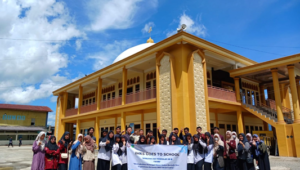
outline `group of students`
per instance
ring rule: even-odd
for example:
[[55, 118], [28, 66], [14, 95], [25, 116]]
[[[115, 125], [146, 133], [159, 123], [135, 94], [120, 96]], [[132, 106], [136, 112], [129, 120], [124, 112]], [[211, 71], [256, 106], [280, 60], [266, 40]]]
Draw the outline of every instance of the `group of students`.
[[[236, 132], [226, 131], [226, 139], [219, 133], [219, 128], [215, 127], [213, 135], [208, 132], [202, 134], [202, 127], [197, 127], [197, 134], [193, 135], [189, 132], [189, 128], [185, 128], [179, 132], [179, 128], [175, 128], [167, 137], [167, 130], [163, 129], [161, 134], [158, 128], [158, 141], [151, 130], [145, 135], [142, 129], [132, 132], [132, 128], [128, 127], [126, 131], [121, 131], [121, 127], [117, 127], [115, 135], [113, 131], [103, 130], [101, 133], [101, 137], [99, 140], [98, 157], [97, 170], [109, 170], [111, 166], [111, 170], [127, 170], [127, 144], [153, 145], [157, 144], [162, 145], [186, 145], [188, 150], [187, 155], [187, 170], [211, 170], [255, 170], [254, 159], [260, 170], [270, 170], [269, 160], [266, 146], [263, 141], [259, 139], [258, 135], [244, 134], [242, 133], [237, 136]], [[32, 170], [52, 169], [67, 170], [95, 170], [95, 156], [94, 152], [97, 147], [96, 138], [93, 136], [94, 128], [88, 129], [89, 135], [85, 136], [78, 134], [76, 142], [71, 142], [69, 132], [65, 132], [57, 144], [55, 136], [50, 136], [47, 143], [45, 139], [45, 133], [41, 132], [37, 137], [33, 145], [33, 151], [34, 153], [32, 165]], [[68, 164], [69, 150], [71, 154], [70, 156], [69, 169]]]

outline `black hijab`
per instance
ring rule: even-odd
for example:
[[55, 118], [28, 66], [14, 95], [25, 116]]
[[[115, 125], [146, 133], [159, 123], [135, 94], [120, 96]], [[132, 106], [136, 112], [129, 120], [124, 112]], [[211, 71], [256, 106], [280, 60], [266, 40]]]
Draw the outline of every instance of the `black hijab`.
[[[49, 141], [46, 145], [46, 147], [50, 150], [55, 150], [55, 152], [58, 148], [57, 144], [56, 143], [56, 137], [52, 135], [51, 137], [50, 135]], [[51, 139], [55, 138], [53, 139], [55, 139], [54, 143], [51, 143]]]
[[112, 134], [110, 133], [114, 134], [114, 132], [112, 130], [110, 131], [109, 132], [106, 136], [105, 139], [105, 143], [108, 139], [110, 142], [109, 144], [106, 144], [105, 148], [106, 152], [111, 151], [113, 147], [114, 141], [114, 135], [111, 139], [109, 136], [109, 134]]
[[[209, 145], [214, 145], [214, 141], [213, 138], [209, 132], [206, 132], [205, 135], [206, 136], [210, 137], [209, 138]], [[207, 141], [206, 140], [206, 142], [207, 142]]]
[[[242, 155], [242, 153], [243, 149], [244, 149], [242, 144], [238, 143], [238, 154], [241, 155]], [[244, 144], [245, 145], [248, 141], [244, 133], [240, 133], [238, 137], [241, 135], [242, 137], [243, 135], [243, 141], [242, 141]]]
[[183, 143], [184, 145], [188, 145], [187, 135], [188, 136], [192, 137], [191, 138], [191, 143], [195, 142], [193, 140], [193, 139], [192, 135], [190, 133], [186, 133], [188, 134], [185, 134], [185, 139], [184, 137]]
[[125, 146], [127, 142], [126, 141], [126, 136], [124, 135], [118, 135], [120, 136], [116, 135], [115, 134], [115, 138], [120, 137], [119, 147], [118, 154], [120, 157], [123, 153], [124, 152], [126, 156], [127, 154], [127, 150], [126, 146], [124, 151], [121, 150], [121, 147], [123, 147], [122, 137], [123, 138], [125, 139]]
[[[146, 144], [146, 139], [144, 135], [141, 135], [137, 144]], [[144, 142], [141, 142], [141, 139], [144, 138]]]
[[[165, 135], [161, 134], [159, 140], [159, 145], [167, 145], [167, 143]], [[161, 142], [161, 138], [164, 137], [164, 140], [162, 144]]]
[[154, 136], [151, 136], [149, 142], [149, 144], [151, 144], [151, 140], [154, 139], [154, 143], [152, 144], [156, 144], [156, 141]]
[[[172, 142], [175, 143], [173, 145], [180, 145], [181, 144], [179, 140], [178, 139], [177, 135], [173, 133], [170, 137], [171, 137], [171, 139], [169, 139], [170, 141], [169, 145], [172, 145]], [[174, 142], [172, 138], [173, 137], [174, 136], [175, 138]]]
[[108, 134], [105, 136], [103, 136], [103, 133], [106, 132], [107, 134], [108, 130], [106, 129], [105, 129], [101, 132], [101, 136], [99, 140], [101, 142], [106, 142], [106, 137]]
[[60, 144], [63, 144], [62, 140], [66, 141], [65, 142], [65, 146], [64, 144], [65, 148], [68, 148], [68, 146], [71, 140], [70, 141], [70, 136], [69, 139], [65, 139], [65, 136], [70, 134], [67, 130], [63, 135], [59, 141]]
[[197, 142], [194, 140], [192, 149], [195, 155], [197, 155], [199, 152], [199, 154], [203, 154], [204, 153], [203, 150], [202, 144], [201, 146], [199, 142], [200, 138], [196, 133], [193, 137], [193, 138], [197, 138], [199, 140]]

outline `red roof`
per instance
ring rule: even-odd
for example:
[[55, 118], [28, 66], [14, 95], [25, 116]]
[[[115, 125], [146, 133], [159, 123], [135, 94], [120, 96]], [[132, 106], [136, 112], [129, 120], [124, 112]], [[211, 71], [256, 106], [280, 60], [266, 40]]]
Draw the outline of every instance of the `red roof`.
[[39, 106], [25, 105], [9, 104], [0, 104], [0, 109], [4, 109], [17, 110], [24, 110], [33, 111], [48, 112], [52, 112], [52, 111], [49, 107], [45, 106]]

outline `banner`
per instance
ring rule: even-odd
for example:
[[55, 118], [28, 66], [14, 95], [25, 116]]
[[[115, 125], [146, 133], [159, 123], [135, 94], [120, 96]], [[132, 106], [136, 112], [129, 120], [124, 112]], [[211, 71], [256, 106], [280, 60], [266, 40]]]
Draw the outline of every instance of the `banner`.
[[181, 145], [135, 145], [133, 144], [128, 146], [127, 151], [128, 170], [153, 170], [151, 169], [160, 170], [186, 170], [187, 168], [187, 146]]

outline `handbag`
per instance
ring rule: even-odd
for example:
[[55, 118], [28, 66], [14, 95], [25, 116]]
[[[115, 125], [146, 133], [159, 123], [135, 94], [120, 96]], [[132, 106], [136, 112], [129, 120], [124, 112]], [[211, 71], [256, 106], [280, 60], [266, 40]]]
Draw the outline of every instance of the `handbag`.
[[221, 167], [221, 168], [225, 166], [225, 164], [223, 156], [218, 156], [217, 159], [218, 162], [220, 167]]
[[68, 153], [61, 153], [61, 159], [67, 159], [68, 157]]

